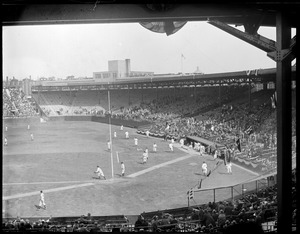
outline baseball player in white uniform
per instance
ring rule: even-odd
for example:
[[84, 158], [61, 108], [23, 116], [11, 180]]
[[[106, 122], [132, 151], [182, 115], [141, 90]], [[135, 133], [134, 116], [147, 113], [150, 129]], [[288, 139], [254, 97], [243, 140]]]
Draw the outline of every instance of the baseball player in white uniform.
[[102, 170], [98, 165], [97, 168], [95, 172], [97, 175], [99, 180], [100, 179], [101, 179], [102, 176], [106, 181], [106, 179]]
[[121, 162], [121, 171], [122, 169], [121, 176], [123, 177], [125, 174], [125, 166], [123, 162]]
[[39, 206], [44, 208], [45, 209], [46, 209], [46, 205], [44, 199], [44, 195], [43, 191], [40, 191], [40, 197]]
[[156, 154], [157, 150], [157, 144], [155, 142], [153, 145], [153, 152], [155, 152]]
[[206, 162], [203, 162], [202, 167], [202, 171], [204, 175], [207, 175], [208, 171]]

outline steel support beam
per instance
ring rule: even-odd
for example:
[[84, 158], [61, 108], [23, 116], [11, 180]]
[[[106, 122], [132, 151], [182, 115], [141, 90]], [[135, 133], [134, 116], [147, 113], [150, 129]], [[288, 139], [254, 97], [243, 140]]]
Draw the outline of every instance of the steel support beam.
[[[277, 176], [277, 190], [278, 212], [278, 233], [291, 233], [292, 227], [292, 198], [291, 194], [292, 190], [291, 182], [292, 178], [292, 160], [291, 149], [292, 145], [291, 138], [292, 140], [291, 125], [292, 121], [291, 110], [291, 61], [288, 59], [285, 59], [277, 61], [276, 85], [277, 97], [278, 97], [277, 106]], [[278, 49], [280, 51], [290, 48], [291, 33], [291, 29], [287, 21], [287, 15], [279, 11], [276, 18], [276, 37]]]
[[[298, 168], [296, 172], [296, 193], [299, 194], [300, 190], [300, 185], [299, 180], [300, 182], [300, 176], [299, 169], [300, 163], [299, 154], [297, 150], [296, 151], [296, 168]], [[299, 142], [299, 124], [296, 124], [296, 137], [298, 134], [298, 137], [296, 139], [296, 145], [300, 145], [298, 144]], [[297, 209], [296, 213], [297, 211], [296, 218], [297, 216], [299, 221], [300, 209], [300, 204], [299, 199], [296, 204]], [[296, 97], [296, 100], [299, 100], [298, 96], [299, 98], [299, 88], [298, 90], [296, 85], [295, 89]], [[296, 53], [296, 57], [300, 54], [300, 50], [298, 45], [295, 49]], [[296, 35], [299, 30], [299, 26], [300, 24], [298, 20], [298, 24], [296, 28]], [[296, 116], [299, 116], [299, 111], [296, 110]], [[299, 72], [296, 71], [296, 76], [299, 77]], [[299, 231], [299, 222], [297, 222], [297, 227]], [[296, 105], [299, 106], [299, 102], [296, 102]], [[297, 197], [299, 197], [298, 195]]]
[[[1, 4], [4, 7], [2, 23], [3, 26], [18, 25], [36, 25], [71, 24], [104, 23], [126, 23], [149, 22], [172, 21], [205, 21], [210, 17], [221, 18], [225, 17], [238, 23], [242, 23], [244, 14], [253, 15], [257, 14], [257, 9], [249, 9], [242, 5], [233, 7], [228, 4], [218, 4], [217, 6], [214, 4], [168, 4], [173, 5], [164, 9], [153, 9], [149, 8], [149, 5], [160, 5], [158, 4], [101, 4], [101, 0], [97, 5], [95, 0], [95, 3], [87, 4], [19, 4], [15, 3], [9, 4]], [[267, 25], [272, 24], [274, 20], [272, 16], [268, 21]]]
[[285, 59], [289, 59], [291, 61], [295, 58], [295, 54], [296, 40], [296, 36], [294, 36], [294, 38], [290, 41], [290, 45], [288, 49], [278, 50], [278, 49], [275, 51], [267, 53], [267, 56], [274, 60], [275, 62], [280, 61]]
[[258, 34], [252, 35], [241, 31], [227, 24], [217, 20], [209, 20], [208, 23], [232, 35], [256, 47], [266, 52], [271, 52], [276, 50], [276, 42], [272, 40], [262, 36]]

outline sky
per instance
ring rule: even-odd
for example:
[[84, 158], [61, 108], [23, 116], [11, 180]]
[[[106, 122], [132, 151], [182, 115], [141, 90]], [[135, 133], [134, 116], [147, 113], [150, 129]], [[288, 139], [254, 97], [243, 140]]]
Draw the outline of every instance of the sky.
[[[205, 22], [189, 22], [176, 33], [169, 36], [165, 34], [151, 32], [137, 23], [101, 24], [59, 25], [11, 26], [2, 28], [3, 81], [6, 76], [21, 80], [30, 76], [34, 80], [41, 77], [48, 77], [65, 78], [72, 75], [76, 77], [93, 77], [93, 72], [108, 71], [108, 60], [120, 60], [131, 59], [131, 71], [150, 71], [156, 74], [175, 73], [192, 73], [199, 67], [200, 71], [206, 74], [275, 67], [276, 63], [268, 57], [265, 52]], [[258, 33], [272, 40], [276, 39], [276, 28], [260, 27]], [[243, 26], [236, 29], [243, 30]]]

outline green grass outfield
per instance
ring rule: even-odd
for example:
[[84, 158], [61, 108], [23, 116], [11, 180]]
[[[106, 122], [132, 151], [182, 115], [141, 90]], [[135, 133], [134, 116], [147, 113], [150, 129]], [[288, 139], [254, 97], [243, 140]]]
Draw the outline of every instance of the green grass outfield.
[[[160, 139], [138, 135], [135, 129], [125, 128], [122, 132], [119, 126], [112, 126], [112, 132], [117, 131], [117, 138], [113, 140], [113, 160], [114, 178], [112, 178], [111, 161], [111, 154], [107, 150], [107, 141], [109, 137], [109, 126], [105, 124], [83, 121], [50, 122], [43, 123], [34, 123], [28, 131], [26, 123], [14, 124], [7, 124], [8, 131], [3, 130], [3, 134], [8, 140], [8, 146], [3, 147], [3, 171], [2, 178], [3, 186], [2, 211], [3, 217], [44, 217], [52, 215], [53, 217], [70, 216], [78, 216], [89, 213], [94, 216], [115, 215], [135, 215], [139, 213], [187, 206], [187, 191], [198, 184], [201, 177], [201, 166], [204, 159], [208, 164], [209, 169], [214, 167], [215, 163], [210, 155], [201, 157], [197, 154], [192, 154], [188, 151], [175, 147], [173, 153], [168, 150], [168, 143]], [[233, 175], [226, 174], [226, 167], [222, 165], [202, 182], [202, 189], [233, 185], [256, 177], [253, 173], [235, 165], [232, 167]], [[202, 204], [213, 200], [213, 193], [211, 192], [196, 193], [191, 205]], [[132, 139], [136, 136], [139, 140], [139, 147], [149, 149], [149, 158], [147, 164], [142, 164], [142, 151], [138, 151]], [[41, 210], [37, 211], [34, 205], [39, 203], [39, 190], [44, 191], [47, 210]], [[92, 178], [98, 164], [103, 170], [107, 180], [96, 180]], [[126, 165], [126, 174], [125, 178], [120, 178], [121, 170], [120, 165], [117, 161], [116, 152], [118, 150], [120, 159]], [[228, 198], [231, 194], [229, 189], [218, 192], [216, 197], [221, 200]], [[158, 146], [158, 153], [152, 153], [152, 146], [155, 141]], [[126, 129], [130, 135], [130, 139], [125, 139]], [[30, 133], [34, 133], [34, 141], [31, 141]]]

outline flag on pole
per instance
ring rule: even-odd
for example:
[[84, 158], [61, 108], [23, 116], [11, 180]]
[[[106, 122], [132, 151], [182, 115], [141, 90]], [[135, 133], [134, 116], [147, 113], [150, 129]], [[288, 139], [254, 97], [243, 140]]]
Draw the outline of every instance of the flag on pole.
[[117, 161], [119, 164], [119, 158], [118, 151], [116, 151]]
[[181, 53], [181, 58], [186, 59], [184, 55], [182, 54]]
[[239, 137], [236, 141], [237, 148], [241, 153], [241, 146]]

